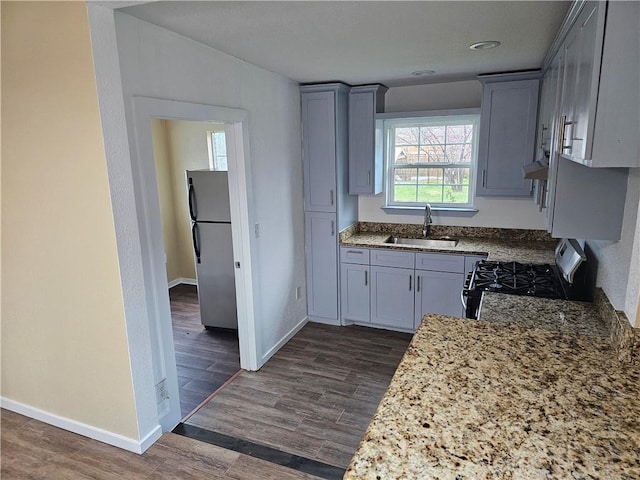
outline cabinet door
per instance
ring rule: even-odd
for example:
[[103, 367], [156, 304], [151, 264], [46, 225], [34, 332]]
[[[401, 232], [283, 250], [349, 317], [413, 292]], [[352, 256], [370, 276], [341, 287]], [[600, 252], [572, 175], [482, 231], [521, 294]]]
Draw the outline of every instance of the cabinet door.
[[334, 214], [326, 213], [307, 212], [305, 220], [305, 241], [306, 251], [308, 316], [313, 317], [320, 317], [337, 322], [338, 318], [338, 272], [336, 226], [336, 219]]
[[377, 144], [376, 134], [375, 113], [383, 110], [385, 87], [378, 85], [352, 88], [349, 97], [349, 194], [377, 194], [382, 192], [383, 163], [382, 158], [382, 146]]
[[361, 322], [370, 322], [370, 298], [369, 275], [369, 266], [367, 265], [342, 263], [341, 266], [341, 315], [343, 319]]
[[303, 149], [305, 200], [305, 211], [336, 212], [336, 146], [335, 91], [311, 92], [302, 93], [302, 115]]
[[414, 328], [418, 327], [424, 314], [430, 313], [458, 317], [464, 317], [463, 307], [461, 301], [461, 292], [463, 287], [464, 275], [460, 273], [452, 273], [429, 271], [416, 271], [415, 316]]
[[477, 194], [481, 196], [529, 196], [531, 192], [531, 181], [523, 179], [522, 167], [532, 162], [534, 154], [539, 83], [539, 79], [484, 83], [479, 141]]
[[371, 323], [383, 326], [409, 330], [413, 330], [414, 326], [414, 269], [371, 266]]
[[604, 5], [598, 6], [598, 1], [586, 5], [578, 20], [579, 40], [578, 70], [577, 72], [573, 110], [573, 123], [571, 131], [570, 143], [572, 147], [570, 154], [576, 159], [583, 160], [591, 158], [591, 152], [597, 100], [598, 84], [600, 73], [600, 63], [602, 52], [602, 40], [604, 25], [604, 20], [599, 20], [598, 11], [606, 9]]

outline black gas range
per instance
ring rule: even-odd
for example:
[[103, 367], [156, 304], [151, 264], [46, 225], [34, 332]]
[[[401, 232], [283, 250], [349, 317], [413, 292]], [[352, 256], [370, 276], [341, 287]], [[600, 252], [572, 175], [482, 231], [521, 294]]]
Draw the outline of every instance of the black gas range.
[[465, 314], [467, 318], [477, 319], [483, 291], [519, 295], [524, 295], [542, 298], [589, 301], [592, 294], [587, 287], [584, 264], [586, 257], [579, 243], [573, 239], [561, 239], [555, 251], [555, 264], [530, 264], [513, 261], [500, 261], [482, 260], [477, 262], [472, 272], [467, 276], [462, 294], [462, 300], [465, 307]]

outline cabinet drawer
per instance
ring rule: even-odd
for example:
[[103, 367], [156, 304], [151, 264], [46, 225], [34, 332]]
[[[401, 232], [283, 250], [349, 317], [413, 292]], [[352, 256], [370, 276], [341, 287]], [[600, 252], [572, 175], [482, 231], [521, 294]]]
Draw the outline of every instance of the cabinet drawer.
[[419, 270], [423, 270], [458, 273], [464, 273], [465, 259], [464, 255], [457, 255], [433, 253], [418, 253], [416, 256], [415, 268]]
[[340, 247], [340, 261], [346, 263], [369, 265], [369, 249], [363, 248], [356, 248]]
[[400, 268], [414, 268], [415, 256], [414, 252], [406, 252], [383, 249], [372, 249], [370, 252], [370, 264], [372, 265], [393, 267]]

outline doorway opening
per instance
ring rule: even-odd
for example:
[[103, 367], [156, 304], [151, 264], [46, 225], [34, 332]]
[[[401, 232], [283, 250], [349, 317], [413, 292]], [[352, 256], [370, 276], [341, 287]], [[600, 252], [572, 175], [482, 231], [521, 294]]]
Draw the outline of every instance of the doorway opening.
[[225, 125], [221, 123], [201, 122], [183, 120], [151, 119], [151, 129], [164, 250], [181, 415], [183, 419], [199, 407], [240, 370], [240, 364], [231, 226]]
[[[252, 217], [252, 201], [251, 172], [248, 154], [248, 137], [247, 112], [238, 109], [143, 97], [133, 97], [133, 108], [137, 159], [132, 163], [138, 223], [142, 248], [142, 264], [151, 348], [152, 380], [149, 376], [149, 369], [141, 370], [138, 384], [155, 386], [156, 417], [165, 432], [173, 429], [183, 417], [180, 405], [179, 382], [171, 314], [161, 211], [153, 144], [152, 120], [158, 119], [213, 123], [224, 126], [228, 174], [229, 216], [231, 223], [233, 271], [237, 312], [237, 324], [240, 364], [243, 369], [256, 370], [258, 357], [254, 313], [252, 239], [249, 234]], [[208, 155], [205, 155], [204, 169], [208, 169]], [[181, 199], [188, 205], [187, 196]]]

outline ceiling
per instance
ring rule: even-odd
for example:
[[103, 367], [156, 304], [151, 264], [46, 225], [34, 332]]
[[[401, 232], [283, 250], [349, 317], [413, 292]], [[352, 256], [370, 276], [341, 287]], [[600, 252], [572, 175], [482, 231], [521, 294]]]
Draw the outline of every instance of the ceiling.
[[[378, 82], [390, 86], [432, 83], [475, 78], [477, 74], [533, 69], [540, 67], [569, 6], [567, 1], [359, 1], [163, 1], [143, 3], [118, 10], [168, 29], [233, 56], [302, 83], [341, 81], [354, 85]], [[477, 51], [469, 49], [469, 44], [488, 40], [499, 40], [503, 45], [491, 50]], [[411, 72], [424, 69], [435, 70], [435, 75], [416, 77]]]

